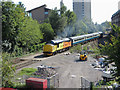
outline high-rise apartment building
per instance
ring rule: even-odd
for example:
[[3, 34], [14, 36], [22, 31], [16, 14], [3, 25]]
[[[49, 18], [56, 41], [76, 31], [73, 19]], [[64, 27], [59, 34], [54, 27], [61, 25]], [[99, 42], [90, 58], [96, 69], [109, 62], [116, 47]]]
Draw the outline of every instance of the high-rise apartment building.
[[120, 10], [120, 0], [118, 3], [118, 10]]
[[74, 11], [76, 15], [78, 20], [80, 20], [84, 18], [88, 18], [86, 19], [91, 20], [91, 0], [73, 0], [73, 11]]

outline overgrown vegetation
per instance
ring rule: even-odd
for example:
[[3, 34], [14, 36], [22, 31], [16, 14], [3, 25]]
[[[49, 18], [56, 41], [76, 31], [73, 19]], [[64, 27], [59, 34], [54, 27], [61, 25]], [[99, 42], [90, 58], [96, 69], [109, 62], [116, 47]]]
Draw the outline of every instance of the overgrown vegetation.
[[19, 87], [20, 89], [23, 88], [28, 88], [25, 82], [25, 77], [23, 76], [30, 76], [36, 71], [38, 70], [35, 68], [24, 68], [18, 72], [14, 78], [14, 79], [12, 80], [16, 82], [13, 82], [13, 86], [11, 87], [16, 88], [18, 89]]
[[101, 54], [108, 55], [108, 60], [111, 60], [107, 63], [113, 63], [114, 61], [115, 65], [113, 66], [118, 67], [114, 70], [115, 72], [114, 76], [116, 77], [116, 81], [118, 81], [120, 85], [120, 27], [115, 26], [117, 25], [112, 25], [114, 26], [111, 26], [113, 31], [114, 31], [115, 35], [113, 36], [112, 34], [110, 39], [109, 42], [105, 42], [105, 45], [101, 45], [102, 49], [100, 49], [101, 53]]
[[96, 85], [93, 85], [92, 89], [95, 90], [102, 88], [111, 88], [108, 86], [112, 86], [113, 89], [116, 89], [116, 86], [113, 84], [117, 84], [117, 82], [115, 80], [106, 82], [104, 80], [100, 80]]
[[14, 78], [15, 68], [12, 64], [10, 59], [10, 55], [8, 53], [4, 53], [3, 55], [2, 53], [2, 65], [1, 69], [2, 73], [2, 87], [11, 87], [15, 84], [12, 82], [13, 76]]
[[72, 49], [71, 47], [69, 51], [72, 53], [79, 53], [84, 50], [85, 51], [88, 53], [93, 53], [98, 54], [99, 52], [98, 47], [96, 46], [98, 46], [96, 42], [92, 41], [94, 42], [89, 43], [91, 42], [89, 42], [83, 45], [79, 44], [80, 45], [73, 46]]

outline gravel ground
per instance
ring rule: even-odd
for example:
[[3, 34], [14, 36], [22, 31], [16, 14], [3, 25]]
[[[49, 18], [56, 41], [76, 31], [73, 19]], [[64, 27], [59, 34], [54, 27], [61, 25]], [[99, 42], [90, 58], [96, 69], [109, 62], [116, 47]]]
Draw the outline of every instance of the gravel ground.
[[[27, 60], [31, 59], [37, 62], [35, 63], [30, 65], [23, 68], [29, 68], [34, 67], [32, 68], [37, 68], [37, 66], [43, 65], [55, 67], [57, 68], [57, 72], [59, 73], [59, 87], [62, 88], [80, 88], [81, 86], [81, 77], [83, 77], [91, 82], [95, 82], [99, 81], [102, 77], [101, 77], [103, 72], [102, 72], [98, 70], [93, 68], [90, 64], [95, 63], [93, 62], [97, 60], [95, 59], [89, 55], [88, 56], [88, 60], [86, 61], [79, 61], [79, 55], [76, 53], [71, 54], [69, 55], [65, 55], [66, 52], [58, 54], [57, 55], [48, 57], [44, 57], [40, 54], [39, 53], [34, 55], [28, 56], [21, 59], [23, 59]], [[98, 40], [98, 43], [103, 43], [104, 40], [106, 40], [106, 37], [103, 38]], [[22, 69], [18, 69], [17, 72], [21, 70]]]
[[[79, 55], [78, 57], [77, 53], [72, 54], [68, 55], [66, 55], [63, 53], [59, 54], [57, 54], [57, 55], [46, 58], [41, 61], [39, 61], [35, 63], [25, 67], [23, 68], [28, 68], [32, 67], [37, 68], [37, 66], [43, 65], [57, 67], [57, 71], [59, 74], [59, 87], [62, 88], [80, 88], [81, 86], [81, 81], [80, 83], [81, 79], [80, 81], [81, 76], [92, 82], [93, 82], [97, 81], [101, 79], [102, 72], [94, 69], [95, 68], [92, 68], [90, 64], [94, 62], [96, 60], [90, 56], [88, 56], [88, 60], [86, 61], [79, 61]], [[39, 58], [39, 57], [40, 56], [36, 57]], [[21, 69], [17, 70], [18, 71]]]

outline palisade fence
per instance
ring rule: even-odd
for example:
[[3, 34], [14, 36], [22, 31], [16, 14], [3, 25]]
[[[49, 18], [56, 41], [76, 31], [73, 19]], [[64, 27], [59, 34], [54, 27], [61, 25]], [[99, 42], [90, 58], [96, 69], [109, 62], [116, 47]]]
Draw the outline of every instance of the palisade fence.
[[59, 86], [59, 74], [57, 72], [56, 74], [50, 77], [47, 77], [48, 85], [47, 84], [48, 88], [58, 88]]
[[31, 77], [34, 78], [47, 79], [47, 88], [58, 88], [59, 86], [59, 74], [57, 72], [56, 74], [50, 77], [45, 78], [38, 76], [32, 76], [24, 75], [16, 82], [22, 83], [20, 84], [26, 83], [26, 79], [31, 78]]
[[92, 82], [91, 82], [83, 77], [81, 77], [81, 86], [82, 90], [91, 90], [92, 88]]

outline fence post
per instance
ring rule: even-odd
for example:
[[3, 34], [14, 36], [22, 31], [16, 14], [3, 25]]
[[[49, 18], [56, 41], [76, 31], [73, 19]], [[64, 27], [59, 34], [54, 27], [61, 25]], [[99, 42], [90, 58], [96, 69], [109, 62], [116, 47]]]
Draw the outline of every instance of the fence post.
[[93, 82], [90, 82], [90, 90], [94, 89], [93, 88]]
[[81, 78], [81, 90], [82, 88], [82, 76]]
[[83, 77], [81, 77], [81, 89], [83, 90], [84, 87], [83, 82]]
[[47, 77], [47, 87], [50, 88], [50, 77]]
[[82, 90], [86, 90], [87, 87], [88, 90], [92, 90], [93, 89], [92, 85], [93, 87], [93, 83], [83, 77], [81, 77], [81, 81], [80, 85], [81, 83], [81, 88]]
[[54, 88], [56, 88], [56, 84], [55, 82], [56, 78], [55, 80], [56, 76], [54, 75], [53, 74], [54, 84]]

